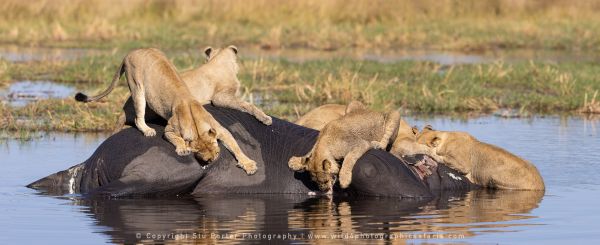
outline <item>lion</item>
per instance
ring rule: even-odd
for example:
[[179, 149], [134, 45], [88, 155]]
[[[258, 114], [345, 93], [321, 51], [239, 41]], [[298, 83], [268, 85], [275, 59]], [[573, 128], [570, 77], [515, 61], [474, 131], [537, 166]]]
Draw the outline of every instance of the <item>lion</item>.
[[420, 132], [416, 126], [410, 126], [405, 120], [401, 119], [400, 120], [398, 128], [396, 135], [393, 138], [394, 140], [390, 149], [389, 152], [398, 158], [401, 158], [407, 156], [419, 154], [428, 154], [430, 151], [428, 147], [424, 145], [417, 143], [417, 134]]
[[[254, 105], [244, 101], [238, 97], [240, 86], [240, 82], [237, 77], [239, 69], [237, 58], [238, 49], [235, 46], [231, 45], [224, 49], [215, 49], [208, 47], [203, 50], [206, 57], [206, 63], [197, 68], [185, 71], [180, 74], [181, 78], [191, 92], [193, 97], [202, 104], [208, 104], [212, 102], [215, 106], [230, 108], [242, 111], [250, 114], [266, 125], [272, 125], [272, 118]], [[126, 125], [128, 118], [122, 113], [119, 118], [113, 133], [120, 131]], [[146, 120], [153, 120], [158, 116], [151, 113], [146, 113]], [[133, 110], [131, 103], [125, 103], [124, 111], [129, 111]]]
[[[429, 151], [428, 147], [417, 143], [416, 140], [416, 136], [420, 130], [415, 126], [410, 126], [404, 119], [400, 119], [399, 126], [397, 132], [392, 136], [393, 142], [392, 146], [389, 151], [390, 153], [399, 158], [410, 155], [423, 154], [427, 154]], [[345, 115], [347, 105], [335, 104], [327, 104], [318, 107], [310, 111], [294, 122], [299, 125], [321, 131], [327, 123], [338, 119]]]
[[192, 95], [186, 85], [181, 79], [174, 66], [159, 49], [152, 48], [133, 50], [125, 56], [109, 87], [98, 95], [93, 98], [79, 92], [75, 97], [76, 101], [89, 102], [98, 100], [108, 95], [114, 88], [121, 76], [125, 73], [130, 90], [135, 114], [135, 125], [146, 137], [156, 136], [156, 131], [148, 126], [145, 121], [145, 114], [146, 104], [155, 113], [168, 121], [165, 130], [164, 137], [175, 146], [177, 155], [187, 155], [194, 152], [196, 156], [208, 162], [217, 158], [219, 153], [218, 139], [224, 142], [236, 157], [239, 166], [249, 174], [253, 174], [257, 170], [256, 163], [244, 154], [229, 131], [222, 127], [204, 108]]
[[[353, 101], [347, 107], [344, 116], [327, 124], [320, 133], [314, 146], [305, 156], [289, 158], [288, 166], [295, 171], [309, 171], [313, 180], [317, 182], [321, 191], [327, 191], [330, 195], [332, 192], [332, 188], [335, 182], [335, 174], [339, 174], [340, 187], [347, 188], [351, 182], [352, 176], [352, 170], [357, 160], [366, 152], [370, 149], [385, 149], [389, 143], [392, 136], [396, 131], [400, 120], [400, 115], [398, 111], [394, 111], [388, 114], [380, 113], [368, 110], [363, 104], [357, 101]], [[336, 160], [343, 159], [341, 168], [338, 166]]]
[[472, 183], [491, 188], [500, 189], [529, 190], [544, 190], [545, 186], [543, 180], [536, 167], [529, 162], [499, 147], [479, 141], [476, 138], [465, 132], [436, 131], [426, 126], [417, 138], [417, 143], [424, 145], [430, 148], [429, 154], [436, 155], [438, 159], [449, 167], [454, 169], [464, 174]]
[[326, 124], [332, 121], [340, 118], [345, 115], [347, 105], [333, 104], [327, 104], [318, 107], [310, 111], [295, 121], [295, 124], [320, 131], [324, 128]]
[[197, 68], [183, 72], [181, 77], [197, 100], [204, 104], [212, 103], [216, 106], [234, 109], [251, 114], [265, 125], [272, 125], [272, 118], [254, 105], [244, 101], [238, 97], [241, 84], [237, 77], [239, 66], [237, 62], [237, 57], [238, 51], [237, 47], [231, 45], [226, 48], [219, 48], [215, 49], [208, 47], [203, 50], [206, 57], [206, 63]]

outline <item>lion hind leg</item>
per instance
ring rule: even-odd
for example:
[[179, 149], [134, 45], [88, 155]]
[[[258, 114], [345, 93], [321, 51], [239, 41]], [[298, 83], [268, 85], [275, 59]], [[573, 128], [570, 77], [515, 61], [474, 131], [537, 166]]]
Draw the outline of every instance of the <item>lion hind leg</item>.
[[231, 95], [225, 94], [216, 94], [212, 100], [215, 105], [228, 108], [235, 109], [252, 115], [264, 124], [267, 125], [272, 125], [272, 118], [264, 113], [261, 109], [250, 103], [243, 101], [236, 97]]
[[145, 97], [144, 88], [142, 84], [135, 80], [130, 71], [127, 71], [127, 78], [130, 89], [132, 99], [134, 103], [135, 115], [135, 125], [145, 136], [150, 137], [156, 135], [156, 131], [148, 126], [145, 121], [146, 98]]
[[398, 129], [400, 122], [400, 114], [398, 111], [394, 111], [389, 114], [385, 121], [385, 129], [384, 134], [381, 139], [380, 141], [376, 141], [372, 142], [374, 148], [379, 149], [386, 149], [393, 135]]
[[356, 146], [352, 148], [348, 154], [344, 158], [341, 168], [339, 172], [339, 176], [340, 186], [345, 189], [349, 186], [352, 180], [352, 171], [358, 159], [365, 153], [369, 150], [376, 147], [373, 144], [366, 141], [363, 142]]

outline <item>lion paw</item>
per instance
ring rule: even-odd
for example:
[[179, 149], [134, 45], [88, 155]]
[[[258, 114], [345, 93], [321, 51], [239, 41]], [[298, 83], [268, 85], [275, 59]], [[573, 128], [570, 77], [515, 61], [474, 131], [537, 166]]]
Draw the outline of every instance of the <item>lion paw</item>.
[[371, 144], [374, 149], [384, 149], [387, 147], [385, 146], [380, 142], [376, 141], [372, 141]]
[[241, 161], [237, 164], [249, 175], [256, 173], [257, 169], [257, 165], [255, 161], [248, 159], [249, 160]]
[[341, 174], [339, 175], [339, 179], [340, 187], [344, 189], [348, 187], [350, 184], [352, 180], [352, 175], [351, 173], [349, 174]]
[[291, 157], [289, 161], [288, 162], [288, 167], [293, 170], [296, 171], [301, 171], [305, 169], [305, 167], [303, 163], [303, 158], [301, 157]]
[[266, 125], [272, 125], [272, 118], [269, 116], [267, 116], [261, 120], [262, 123]]
[[151, 128], [148, 128], [142, 131], [145, 136], [148, 137], [152, 137], [156, 135], [156, 130]]
[[183, 156], [188, 155], [192, 153], [192, 149], [188, 147], [178, 147], [176, 148], [176, 152], [179, 156]]

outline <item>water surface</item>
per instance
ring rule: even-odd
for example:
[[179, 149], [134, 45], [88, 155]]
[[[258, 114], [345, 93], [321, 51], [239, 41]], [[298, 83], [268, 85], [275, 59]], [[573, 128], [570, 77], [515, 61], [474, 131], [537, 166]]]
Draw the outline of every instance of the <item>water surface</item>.
[[410, 123], [419, 125], [430, 124], [440, 130], [465, 130], [481, 140], [498, 145], [534, 163], [539, 169], [546, 183], [547, 192], [475, 191], [464, 193], [445, 192], [438, 198], [431, 200], [418, 200], [390, 198], [360, 198], [331, 200], [303, 195], [220, 195], [191, 198], [149, 199], [85, 200], [77, 196], [49, 197], [24, 187], [29, 182], [84, 161], [107, 136], [95, 134], [50, 134], [27, 143], [9, 139], [0, 145], [0, 214], [0, 228], [6, 234], [0, 237], [0, 244], [64, 243], [69, 244], [96, 244], [138, 241], [149, 243], [184, 243], [216, 241], [220, 243], [267, 242], [319, 243], [333, 238], [356, 243], [441, 243], [445, 242], [483, 244], [498, 243], [521, 244], [541, 243], [550, 244], [599, 242], [598, 234], [600, 217], [597, 206], [600, 194], [600, 142], [599, 121], [590, 121], [582, 118], [540, 117], [526, 119], [484, 117], [470, 120], [407, 118]]
[[18, 107], [23, 106], [31, 102], [48, 99], [60, 99], [72, 96], [75, 92], [75, 87], [50, 81], [32, 81], [27, 80], [23, 81], [18, 81], [0, 89], [0, 103], [7, 103], [12, 106]]

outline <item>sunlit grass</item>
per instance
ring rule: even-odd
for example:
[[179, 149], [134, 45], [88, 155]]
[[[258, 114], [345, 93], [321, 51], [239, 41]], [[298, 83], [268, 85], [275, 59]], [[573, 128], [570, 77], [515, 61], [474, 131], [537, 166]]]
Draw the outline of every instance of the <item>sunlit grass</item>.
[[584, 49], [598, 50], [600, 46], [600, 14], [600, 2], [583, 0], [507, 0], [487, 1], [467, 0], [463, 1], [447, 0], [381, 0], [373, 1], [351, 0], [318, 0], [296, 1], [264, 0], [251, 1], [237, 0], [208, 0], [198, 1], [184, 0], [162, 1], [133, 0], [129, 1], [105, 0], [51, 0], [33, 1], [5, 0], [0, 3], [0, 42], [27, 45], [74, 47], [99, 47], [103, 48], [153, 46], [168, 48], [186, 48], [211, 44], [222, 44], [253, 45], [271, 49], [300, 47], [324, 50], [347, 48], [397, 48], [424, 47], [442, 49], [476, 50], [522, 48], [579, 50]]
[[[555, 64], [529, 62], [472, 64], [445, 66], [429, 62], [404, 61], [393, 63], [383, 63], [342, 59], [309, 61], [298, 63], [281, 60], [257, 59], [242, 59], [240, 77], [244, 99], [256, 103], [270, 114], [291, 120], [317, 106], [328, 103], [346, 103], [355, 99], [363, 101], [376, 111], [399, 109], [407, 113], [431, 114], [466, 113], [490, 113], [502, 108], [514, 109], [527, 114], [537, 113], [546, 114], [575, 112], [582, 108], [596, 109], [597, 103], [594, 95], [600, 88], [600, 67], [592, 62], [567, 62]], [[0, 108], [0, 128], [17, 129], [25, 127], [43, 130], [80, 131], [112, 130], [128, 93], [126, 84], [122, 79], [117, 90], [100, 103], [79, 104], [70, 98], [59, 100], [46, 100], [33, 103], [21, 108], [13, 108], [5, 105]], [[6, 72], [11, 80], [41, 78], [75, 84], [92, 95], [107, 86], [124, 53], [119, 52], [111, 55], [100, 55], [73, 61], [51, 61], [7, 64]], [[182, 70], [201, 65], [203, 61], [200, 54], [185, 53], [178, 55], [170, 55], [177, 66]]]

